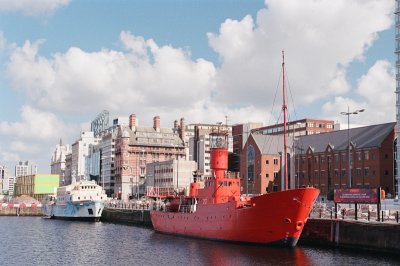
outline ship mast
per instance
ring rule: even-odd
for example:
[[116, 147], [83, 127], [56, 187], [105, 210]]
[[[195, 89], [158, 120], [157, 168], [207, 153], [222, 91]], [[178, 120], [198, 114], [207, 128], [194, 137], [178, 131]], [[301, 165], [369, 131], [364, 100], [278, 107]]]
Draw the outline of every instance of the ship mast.
[[283, 179], [284, 185], [284, 190], [288, 190], [288, 176], [287, 157], [287, 138], [286, 140], [287, 134], [286, 130], [287, 118], [287, 112], [286, 97], [285, 78], [285, 70], [284, 55], [284, 51], [282, 51], [282, 66], [283, 86], [283, 103], [282, 107], [284, 119], [283, 127], [284, 131], [284, 154], [282, 155], [284, 166], [284, 181]]

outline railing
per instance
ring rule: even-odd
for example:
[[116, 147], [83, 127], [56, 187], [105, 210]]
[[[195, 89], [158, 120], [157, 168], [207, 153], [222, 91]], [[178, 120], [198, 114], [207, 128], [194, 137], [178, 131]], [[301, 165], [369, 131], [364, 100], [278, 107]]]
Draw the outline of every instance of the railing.
[[333, 204], [315, 203], [309, 216], [311, 218], [331, 219], [354, 220], [369, 222], [375, 221], [378, 222], [385, 222], [400, 223], [400, 210], [380, 210], [378, 214], [377, 206], [375, 205], [362, 204], [357, 206], [357, 212], [353, 205], [347, 204], [338, 204], [337, 211], [335, 213], [335, 208]]
[[143, 210], [151, 210], [153, 207], [154, 203], [153, 203], [149, 201], [128, 201], [114, 200], [110, 200], [112, 201], [108, 201], [105, 205], [106, 208], [116, 209]]
[[184, 190], [184, 188], [183, 187], [177, 188], [179, 189], [172, 187], [157, 187], [147, 186], [146, 191], [146, 196], [150, 197], [154, 197], [154, 198], [158, 197], [162, 197], [175, 196], [178, 194], [182, 194]]

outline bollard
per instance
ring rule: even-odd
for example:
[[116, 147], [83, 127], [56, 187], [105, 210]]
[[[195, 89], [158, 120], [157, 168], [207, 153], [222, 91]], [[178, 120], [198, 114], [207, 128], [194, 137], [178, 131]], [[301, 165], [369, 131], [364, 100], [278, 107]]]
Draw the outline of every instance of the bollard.
[[397, 211], [396, 214], [396, 222], [399, 223], [399, 211]]
[[368, 210], [368, 221], [370, 221], [370, 210]]
[[332, 221], [333, 217], [333, 213], [331, 208], [330, 213], [330, 218]]
[[337, 207], [337, 203], [335, 203], [335, 219], [337, 219], [337, 211], [338, 211]]
[[384, 211], [382, 210], [381, 212], [382, 216], [381, 221], [384, 222]]

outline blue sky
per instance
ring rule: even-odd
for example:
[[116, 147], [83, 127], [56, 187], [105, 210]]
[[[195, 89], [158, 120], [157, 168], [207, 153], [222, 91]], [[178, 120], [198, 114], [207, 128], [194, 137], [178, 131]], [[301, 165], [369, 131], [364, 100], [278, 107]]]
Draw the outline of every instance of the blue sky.
[[339, 116], [342, 110], [363, 108], [367, 110], [364, 114], [351, 117], [352, 126], [395, 121], [394, 38], [394, 1], [313, 0], [261, 1], [236, 0], [174, 1], [126, 1], [26, 0], [14, 1], [2, 0], [0, 4], [0, 164], [13, 165], [19, 160], [37, 160], [40, 172], [48, 172], [51, 154], [60, 137], [68, 144], [77, 139], [81, 130], [88, 130], [90, 121], [104, 109], [109, 110], [112, 117], [136, 114], [141, 125], [151, 125], [153, 116], [160, 115], [162, 127], [170, 127], [175, 119], [184, 117], [188, 123], [223, 121], [226, 114], [231, 124], [251, 121], [275, 123], [279, 116], [281, 98], [273, 99], [279, 85], [281, 56], [281, 50], [285, 50], [286, 67], [289, 79], [291, 119], [310, 118], [332, 119], [345, 125], [346, 117]]

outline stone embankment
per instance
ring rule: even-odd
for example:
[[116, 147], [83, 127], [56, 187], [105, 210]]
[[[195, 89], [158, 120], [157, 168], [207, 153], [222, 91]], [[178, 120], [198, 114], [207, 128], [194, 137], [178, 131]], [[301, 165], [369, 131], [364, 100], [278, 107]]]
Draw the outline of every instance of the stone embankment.
[[123, 204], [119, 204], [112, 206], [110, 205], [105, 208], [102, 213], [101, 220], [103, 222], [126, 224], [135, 225], [139, 226], [152, 227], [149, 208], [147, 205]]
[[42, 216], [41, 207], [41, 203], [35, 199], [26, 195], [22, 195], [22, 196], [14, 198], [6, 202], [0, 203], [0, 216]]
[[0, 207], [0, 216], [42, 216], [42, 213], [40, 208], [36, 207], [32, 208], [33, 207], [22, 207], [24, 208], [16, 207], [11, 207], [7, 206], [5, 207]]
[[371, 222], [350, 220], [332, 219], [326, 219], [310, 218], [305, 226], [301, 237], [299, 241], [299, 245], [306, 244], [310, 245], [343, 247], [347, 247], [378, 251], [383, 252], [400, 253], [400, 224], [388, 222]]
[[364, 205], [358, 206], [356, 210], [354, 205], [343, 204], [342, 206], [338, 206], [336, 214], [333, 206], [328, 206], [325, 204], [316, 204], [313, 209], [303, 231], [299, 244], [334, 246], [337, 247], [347, 247], [386, 252], [396, 253], [400, 252], [400, 231], [399, 210], [398, 205], [392, 205], [393, 210], [388, 209], [377, 211], [376, 205]]

